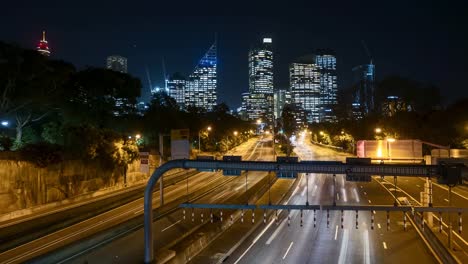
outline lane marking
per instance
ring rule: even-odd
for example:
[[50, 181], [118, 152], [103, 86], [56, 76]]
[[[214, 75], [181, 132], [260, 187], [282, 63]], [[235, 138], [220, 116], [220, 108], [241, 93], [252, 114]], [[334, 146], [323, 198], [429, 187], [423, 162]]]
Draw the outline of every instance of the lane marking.
[[262, 231], [253, 241], [251, 244], [244, 252], [236, 261], [234, 264], [236, 264], [240, 262], [241, 260], [254, 245], [263, 235], [271, 226], [274, 222], [274, 220], [271, 220], [270, 222]]
[[282, 222], [270, 237], [265, 244], [268, 245], [272, 244], [271, 243], [276, 237], [285, 225], [287, 220], [285, 218]]
[[342, 188], [343, 197], [343, 201], [346, 202], [347, 202], [347, 199], [346, 192], [345, 188]]
[[339, 193], [337, 193], [337, 200], [341, 199], [340, 198]]
[[369, 203], [371, 203], [371, 200], [368, 200]]
[[364, 235], [364, 248], [365, 264], [370, 264], [370, 251], [369, 238], [369, 234], [367, 228], [364, 232], [363, 237]]
[[364, 195], [367, 195], [366, 191], [365, 193], [364, 191]]
[[355, 187], [353, 190], [356, 197], [357, 202], [360, 202], [359, 196]]
[[444, 197], [444, 201], [449, 202], [449, 200], [445, 198]]
[[343, 233], [342, 241], [340, 250], [338, 264], [345, 264], [347, 260], [346, 253], [347, 255], [348, 240], [349, 236], [348, 231], [346, 228]]
[[383, 242], [383, 245], [384, 249], [387, 249], [387, 245], [386, 242]]
[[182, 221], [180, 220], [176, 221], [176, 222], [161, 230], [161, 232], [163, 232], [170, 228], [174, 226], [180, 222]]
[[338, 230], [338, 225], [336, 225], [335, 233], [334, 240], [337, 240]]
[[283, 257], [283, 261], [285, 259], [291, 248], [293, 244], [293, 242], [291, 242], [288, 248]]
[[304, 197], [307, 189], [305, 186], [301, 194], [301, 196]]
[[377, 225], [380, 230], [381, 226], [379, 222]]

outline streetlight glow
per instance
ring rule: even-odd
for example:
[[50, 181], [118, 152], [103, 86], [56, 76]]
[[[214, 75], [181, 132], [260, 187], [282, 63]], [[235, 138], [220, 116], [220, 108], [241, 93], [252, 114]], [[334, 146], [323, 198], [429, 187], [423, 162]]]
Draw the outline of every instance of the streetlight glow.
[[140, 134], [136, 134], [135, 137], [136, 139], [140, 139], [141, 137], [141, 135]]
[[382, 131], [382, 129], [380, 128], [375, 128], [375, 132], [377, 133], [381, 133]]
[[261, 119], [259, 119], [255, 122], [258, 124], [261, 124], [262, 120], [261, 122]]
[[236, 132], [235, 130], [233, 133], [234, 136], [237, 136], [238, 134], [237, 130]]
[[323, 133], [325, 132], [321, 131], [318, 133], [323, 136], [325, 134]]
[[387, 138], [387, 141], [390, 142], [395, 142], [395, 138]]
[[8, 121], [3, 121], [2, 120], [1, 125], [6, 127], [7, 125], [8, 127], [9, 123]]
[[211, 126], [208, 126], [207, 129], [209, 131], [211, 131], [212, 127], [211, 129]]

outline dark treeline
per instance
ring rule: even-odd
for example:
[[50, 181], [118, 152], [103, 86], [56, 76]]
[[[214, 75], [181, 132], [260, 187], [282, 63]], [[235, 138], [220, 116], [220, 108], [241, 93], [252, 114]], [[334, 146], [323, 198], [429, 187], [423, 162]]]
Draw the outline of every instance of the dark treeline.
[[[224, 104], [220, 104], [211, 112], [204, 112], [199, 109], [189, 108], [187, 112], [180, 109], [172, 98], [163, 93], [155, 94], [146, 112], [139, 113], [136, 107], [141, 88], [141, 81], [131, 75], [100, 68], [89, 67], [79, 71], [71, 63], [49, 59], [32, 50], [23, 49], [19, 46], [0, 42], [0, 118], [2, 122], [0, 133], [0, 150], [23, 150], [38, 154], [38, 149], [43, 152], [58, 153], [39, 162], [41, 166], [47, 166], [47, 161], [56, 162], [61, 158], [56, 156], [95, 160], [110, 166], [123, 165], [137, 158], [138, 147], [158, 149], [160, 134], [169, 135], [171, 129], [190, 128], [190, 140], [197, 149], [199, 134], [202, 141], [200, 145], [202, 150], [223, 152], [245, 140], [250, 136], [251, 125], [229, 114], [229, 108]], [[211, 130], [207, 131], [209, 125]]]

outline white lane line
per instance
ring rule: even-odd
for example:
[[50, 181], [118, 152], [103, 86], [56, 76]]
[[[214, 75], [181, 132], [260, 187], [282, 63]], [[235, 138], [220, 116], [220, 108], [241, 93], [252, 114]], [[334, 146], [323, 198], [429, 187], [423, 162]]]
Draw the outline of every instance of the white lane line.
[[342, 241], [340, 250], [338, 264], [343, 264], [347, 263], [347, 258], [346, 253], [347, 255], [348, 239], [348, 231], [346, 228], [343, 233]]
[[343, 196], [343, 201], [346, 202], [347, 202], [347, 199], [346, 192], [345, 188], [340, 189], [342, 190]]
[[383, 245], [384, 249], [387, 249], [387, 245], [386, 242], [383, 242]]
[[266, 245], [270, 245], [271, 243], [276, 237], [285, 225], [287, 220], [285, 218], [282, 222], [270, 237], [266, 242]]
[[334, 240], [337, 240], [338, 230], [338, 225], [336, 225], [335, 233]]
[[340, 198], [339, 193], [337, 193], [337, 200], [341, 199]]
[[377, 225], [380, 230], [381, 226], [379, 222]]
[[445, 198], [444, 201], [449, 202], [449, 200]]
[[419, 185], [415, 185], [419, 188], [421, 186]]
[[371, 200], [368, 200], [369, 203], [371, 203]]
[[345, 185], [344, 176], [341, 177], [342, 186], [344, 187]]
[[236, 264], [240, 262], [241, 260], [254, 245], [263, 235], [269, 228], [274, 222], [274, 220], [271, 220], [270, 222], [259, 235], [255, 238], [251, 244], [244, 252], [236, 261], [234, 264]]
[[283, 257], [283, 261], [285, 259], [291, 248], [293, 244], [293, 242], [291, 242], [288, 248]]
[[361, 202], [360, 201], [356, 188], [353, 189], [353, 190], [356, 197], [357, 202]]
[[365, 193], [364, 191], [364, 195], [367, 195], [366, 191]]
[[370, 251], [369, 238], [369, 234], [367, 228], [364, 232], [363, 236], [364, 238], [364, 250], [365, 264], [370, 264]]
[[170, 228], [174, 226], [180, 222], [182, 221], [180, 220], [176, 221], [176, 222], [161, 230], [161, 232], [163, 232]]
[[304, 197], [307, 189], [305, 186], [301, 194], [301, 196]]

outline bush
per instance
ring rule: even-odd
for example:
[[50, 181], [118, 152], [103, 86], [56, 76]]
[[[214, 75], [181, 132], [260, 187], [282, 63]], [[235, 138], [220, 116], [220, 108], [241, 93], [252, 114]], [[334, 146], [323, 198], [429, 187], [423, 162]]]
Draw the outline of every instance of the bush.
[[0, 138], [0, 150], [6, 151], [10, 151], [13, 146], [13, 142], [14, 143], [13, 139], [5, 135], [1, 135]]
[[44, 168], [50, 165], [59, 163], [63, 161], [63, 151], [61, 146], [55, 144], [51, 144], [46, 142], [41, 142], [39, 143], [27, 144], [23, 146], [20, 150], [20, 154], [23, 159], [32, 163], [36, 166], [40, 168]]

